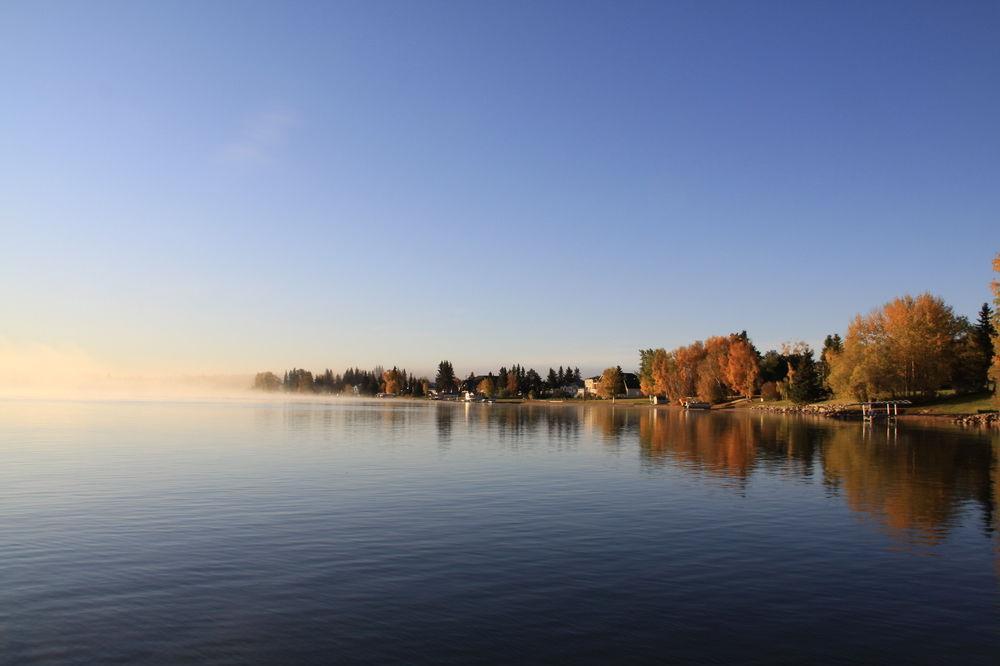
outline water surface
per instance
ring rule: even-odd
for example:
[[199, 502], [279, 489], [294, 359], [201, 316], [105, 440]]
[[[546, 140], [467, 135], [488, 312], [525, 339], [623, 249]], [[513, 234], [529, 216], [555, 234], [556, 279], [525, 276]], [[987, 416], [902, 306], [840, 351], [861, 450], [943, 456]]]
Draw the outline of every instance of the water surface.
[[905, 423], [894, 428], [806, 418], [607, 407], [468, 405], [399, 401], [361, 403], [253, 402], [178, 403], [0, 401], [0, 660], [6, 663], [499, 662], [717, 661], [721, 662], [866, 661], [995, 663], [1000, 656], [1000, 548], [997, 535], [999, 437], [994, 433]]

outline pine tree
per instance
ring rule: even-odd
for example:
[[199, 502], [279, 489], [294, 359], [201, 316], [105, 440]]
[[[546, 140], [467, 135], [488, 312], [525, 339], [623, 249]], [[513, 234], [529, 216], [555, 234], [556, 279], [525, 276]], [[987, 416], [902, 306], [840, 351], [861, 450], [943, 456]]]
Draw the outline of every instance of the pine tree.
[[524, 376], [524, 383], [528, 397], [533, 398], [539, 396], [544, 385], [542, 378], [534, 369], [529, 369]]
[[789, 382], [788, 393], [789, 399], [796, 404], [803, 404], [814, 402], [822, 397], [823, 392], [812, 349], [806, 348], [799, 356], [794, 365], [794, 372]]
[[443, 393], [452, 392], [455, 388], [455, 375], [453, 366], [449, 361], [444, 360], [439, 363], [437, 375], [435, 380], [439, 391]]
[[988, 368], [992, 360], [994, 353], [993, 340], [997, 333], [993, 323], [994, 314], [988, 303], [983, 303], [978, 315], [977, 322], [975, 326], [975, 333], [977, 344], [983, 355], [986, 368]]

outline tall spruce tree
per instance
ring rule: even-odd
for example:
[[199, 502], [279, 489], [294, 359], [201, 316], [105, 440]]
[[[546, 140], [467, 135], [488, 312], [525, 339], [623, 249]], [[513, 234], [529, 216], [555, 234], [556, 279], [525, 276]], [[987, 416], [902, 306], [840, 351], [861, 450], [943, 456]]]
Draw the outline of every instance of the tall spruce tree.
[[456, 380], [453, 365], [448, 361], [443, 359], [439, 364], [435, 380], [439, 392], [447, 393], [455, 390]]
[[811, 349], [805, 349], [798, 357], [794, 363], [794, 373], [789, 382], [788, 393], [789, 399], [796, 404], [804, 404], [817, 401], [823, 396], [823, 390]]
[[991, 361], [994, 353], [993, 340], [997, 333], [993, 324], [994, 312], [987, 302], [983, 304], [978, 314], [977, 321], [975, 325], [975, 332], [977, 343], [987, 361], [987, 367]]

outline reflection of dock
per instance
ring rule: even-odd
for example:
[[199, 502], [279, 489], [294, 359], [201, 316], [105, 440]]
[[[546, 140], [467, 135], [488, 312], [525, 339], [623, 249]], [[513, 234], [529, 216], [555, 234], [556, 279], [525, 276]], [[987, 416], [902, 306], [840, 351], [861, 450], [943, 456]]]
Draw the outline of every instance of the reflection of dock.
[[908, 400], [884, 400], [855, 403], [861, 407], [863, 421], [872, 421], [878, 418], [885, 418], [889, 421], [894, 421], [898, 416], [898, 407], [901, 405], [909, 405], [912, 403]]

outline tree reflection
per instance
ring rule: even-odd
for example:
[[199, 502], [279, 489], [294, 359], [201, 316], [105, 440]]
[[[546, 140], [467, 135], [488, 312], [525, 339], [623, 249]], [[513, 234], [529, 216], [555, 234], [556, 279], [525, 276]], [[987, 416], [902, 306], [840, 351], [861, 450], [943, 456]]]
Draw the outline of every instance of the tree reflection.
[[992, 514], [991, 447], [968, 442], [968, 433], [952, 433], [940, 430], [898, 428], [863, 430], [859, 427], [837, 428], [823, 451], [824, 481], [843, 495], [852, 509], [873, 516], [893, 535], [922, 543], [936, 543], [945, 539], [964, 503], [977, 502], [988, 516]]
[[[972, 503], [981, 509], [987, 535], [999, 527], [995, 507], [1000, 498], [996, 435], [945, 428], [907, 427], [869, 429], [856, 422], [737, 413], [704, 414], [662, 409], [645, 411], [638, 423], [641, 463], [652, 468], [669, 466], [745, 485], [753, 474], [761, 471], [806, 479], [813, 477], [818, 464], [823, 483], [846, 500], [848, 508], [875, 519], [891, 536], [910, 542], [937, 543], [947, 535], [965, 505]], [[598, 423], [598, 431], [604, 436], [608, 426]]]
[[635, 409], [600, 406], [587, 409], [585, 413], [585, 417], [592, 431], [600, 437], [606, 444], [621, 445], [624, 436], [633, 434], [638, 431], [643, 412]]
[[452, 405], [435, 405], [435, 418], [437, 438], [440, 447], [446, 449], [450, 446], [455, 415], [455, 410]]
[[644, 463], [656, 466], [672, 463], [684, 468], [700, 470], [719, 477], [746, 481], [758, 466], [772, 467], [806, 476], [812, 474], [816, 448], [825, 436], [825, 430], [809, 427], [806, 423], [793, 419], [762, 418], [746, 414], [700, 414], [671, 410], [649, 410], [639, 422], [639, 448]]

